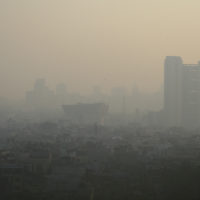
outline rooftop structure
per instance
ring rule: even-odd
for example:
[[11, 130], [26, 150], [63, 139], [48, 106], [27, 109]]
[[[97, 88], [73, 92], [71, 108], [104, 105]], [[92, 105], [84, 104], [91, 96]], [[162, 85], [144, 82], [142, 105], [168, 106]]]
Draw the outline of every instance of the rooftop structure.
[[63, 108], [65, 113], [66, 119], [74, 123], [87, 124], [97, 123], [102, 124], [106, 115], [108, 111], [108, 106], [103, 103], [85, 104], [79, 103], [81, 104], [63, 105]]

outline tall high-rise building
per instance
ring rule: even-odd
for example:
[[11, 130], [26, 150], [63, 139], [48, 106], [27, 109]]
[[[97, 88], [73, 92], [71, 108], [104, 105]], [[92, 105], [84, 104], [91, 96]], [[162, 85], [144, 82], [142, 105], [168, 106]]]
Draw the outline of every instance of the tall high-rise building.
[[200, 122], [200, 63], [196, 64], [183, 64], [181, 57], [173, 56], [167, 56], [165, 60], [164, 71], [164, 109], [165, 121], [168, 126], [177, 126], [194, 127], [198, 127]]
[[183, 91], [182, 84], [183, 80], [182, 79], [182, 74], [183, 65], [181, 57], [169, 56], [167, 56], [165, 60], [164, 69], [164, 102], [165, 118], [167, 125], [172, 126], [179, 126], [181, 125], [182, 105], [182, 89]]

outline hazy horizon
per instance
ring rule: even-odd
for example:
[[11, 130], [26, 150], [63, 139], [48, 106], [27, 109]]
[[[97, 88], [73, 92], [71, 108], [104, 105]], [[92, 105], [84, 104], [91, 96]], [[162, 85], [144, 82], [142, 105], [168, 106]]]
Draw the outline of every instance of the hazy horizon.
[[162, 84], [163, 80], [163, 65], [165, 56], [171, 55], [183, 57], [184, 63], [197, 63], [200, 58], [200, 39], [199, 41], [200, 30], [198, 22], [200, 2], [195, 0], [187, 1], [173, 0], [154, 0], [150, 1], [138, 0], [103, 0], [99, 1], [95, 0], [59, 0], [55, 1], [51, 0], [0, 0], [0, 89], [0, 96], [4, 96], [10, 98], [21, 98], [26, 90], [31, 89], [36, 78], [45, 78], [49, 87], [54, 88], [57, 83], [64, 82], [70, 91], [79, 91], [86, 92], [91, 91], [92, 86], [99, 85], [106, 91], [115, 86], [123, 86], [131, 89], [136, 83], [141, 90], [150, 92], [158, 90]]

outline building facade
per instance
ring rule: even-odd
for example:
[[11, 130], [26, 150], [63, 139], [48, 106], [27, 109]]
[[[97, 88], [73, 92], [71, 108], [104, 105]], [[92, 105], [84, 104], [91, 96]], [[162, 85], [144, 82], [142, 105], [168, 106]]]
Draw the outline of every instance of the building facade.
[[177, 56], [167, 56], [165, 60], [164, 71], [164, 118], [167, 126], [176, 126], [193, 127], [198, 127], [200, 123], [200, 63], [196, 64], [183, 64], [182, 58]]

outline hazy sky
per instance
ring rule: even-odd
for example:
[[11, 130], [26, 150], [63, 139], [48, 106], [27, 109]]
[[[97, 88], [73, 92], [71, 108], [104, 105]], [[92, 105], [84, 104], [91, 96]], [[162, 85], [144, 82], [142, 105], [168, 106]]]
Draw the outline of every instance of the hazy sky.
[[136, 82], [141, 89], [150, 91], [157, 90], [162, 82], [163, 70], [163, 63], [166, 55], [180, 55], [186, 63], [196, 63], [200, 58], [200, 23], [199, 25], [200, 14], [199, 10], [200, 6], [200, 0], [0, 0], [0, 96], [18, 97], [22, 96], [24, 91], [32, 87], [35, 78], [40, 77], [46, 78], [49, 86], [53, 87], [56, 83], [65, 82], [69, 90], [84, 91], [89, 91], [93, 85], [100, 85], [107, 90], [116, 85], [129, 87], [130, 89]]

